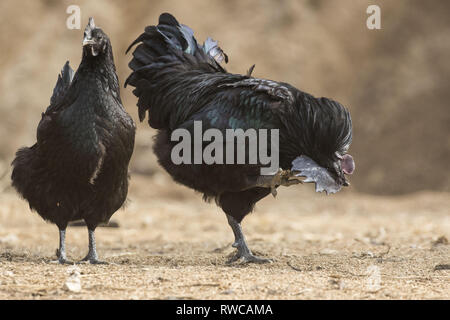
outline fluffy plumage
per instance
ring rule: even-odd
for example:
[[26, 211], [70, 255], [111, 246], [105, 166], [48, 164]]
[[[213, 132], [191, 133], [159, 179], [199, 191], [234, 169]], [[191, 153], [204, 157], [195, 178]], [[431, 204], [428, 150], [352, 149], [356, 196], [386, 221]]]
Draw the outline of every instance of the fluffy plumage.
[[[170, 14], [161, 14], [158, 26], [150, 26], [133, 42], [128, 50], [138, 43], [129, 66], [133, 71], [125, 83], [135, 87], [133, 92], [138, 99], [139, 116], [142, 122], [148, 113], [149, 126], [159, 130], [154, 148], [160, 163], [176, 181], [203, 193], [206, 198], [215, 198], [226, 214], [238, 223], [252, 210], [255, 203], [272, 192], [268, 188], [256, 186], [249, 188], [249, 181], [255, 180], [259, 175], [261, 164], [251, 165], [193, 165], [186, 164], [174, 165], [170, 159], [171, 150], [176, 143], [170, 141], [171, 132], [179, 127], [193, 132], [193, 121], [202, 121], [203, 129], [216, 128], [223, 132], [227, 129], [280, 129], [280, 167], [285, 170], [291, 169], [293, 160], [302, 155], [307, 156], [326, 169], [339, 186], [347, 184], [340, 163], [342, 157], [346, 154], [352, 139], [352, 125], [349, 112], [337, 102], [326, 98], [316, 98], [285, 83], [251, 77], [251, 71], [246, 75], [228, 73], [219, 63], [227, 57], [211, 38], [202, 46], [198, 44], [191, 29], [181, 24]], [[209, 49], [212, 42], [215, 46], [214, 50]]]
[[[90, 231], [94, 231], [98, 224], [105, 222], [121, 207], [126, 199], [128, 188], [128, 165], [134, 148], [135, 124], [122, 105], [110, 41], [106, 34], [91, 21], [85, 31], [82, 61], [75, 75], [67, 62], [59, 76], [50, 101], [50, 105], [43, 114], [37, 129], [37, 142], [30, 148], [26, 147], [19, 150], [13, 162], [12, 183], [21, 196], [29, 202], [30, 208], [36, 211], [42, 218], [57, 225], [60, 230], [65, 230], [69, 221], [84, 219]], [[91, 256], [89, 260], [95, 261], [96, 257]]]

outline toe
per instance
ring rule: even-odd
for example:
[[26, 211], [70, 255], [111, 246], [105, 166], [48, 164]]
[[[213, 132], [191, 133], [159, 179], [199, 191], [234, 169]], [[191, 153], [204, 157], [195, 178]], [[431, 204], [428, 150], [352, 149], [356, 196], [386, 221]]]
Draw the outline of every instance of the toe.
[[255, 263], [262, 264], [269, 263], [273, 263], [273, 260], [265, 258], [258, 257], [253, 255], [249, 255], [244, 257], [244, 262], [249, 263]]
[[72, 265], [75, 263], [64, 258], [59, 258], [58, 261], [59, 264], [63, 265], [68, 264], [68, 265]]
[[227, 264], [233, 264], [231, 263], [237, 262], [241, 264], [255, 263], [260, 264], [273, 263], [273, 259], [263, 258], [259, 257], [252, 254], [240, 254], [238, 253], [233, 256], [227, 261]]
[[90, 264], [97, 265], [108, 265], [109, 263], [105, 261], [101, 261], [96, 259], [91, 259], [93, 260], [89, 260]]
[[229, 259], [227, 262], [227, 264], [231, 264], [235, 262], [240, 259], [240, 256], [237, 254], [235, 255], [230, 258]]

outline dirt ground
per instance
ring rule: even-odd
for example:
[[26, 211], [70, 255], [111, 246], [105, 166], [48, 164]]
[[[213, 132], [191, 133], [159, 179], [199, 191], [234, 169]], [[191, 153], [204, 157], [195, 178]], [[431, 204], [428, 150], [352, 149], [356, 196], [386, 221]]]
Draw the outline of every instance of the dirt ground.
[[[356, 194], [350, 189], [330, 197], [313, 193], [311, 184], [281, 189], [277, 199], [267, 198], [260, 202], [255, 212], [244, 220], [243, 226], [251, 248], [259, 255], [274, 258], [273, 264], [258, 265], [226, 264], [234, 250], [230, 246], [233, 239], [224, 214], [213, 204], [204, 203], [199, 195], [186, 188], [176, 185], [163, 173], [157, 173], [153, 177], [133, 176], [128, 206], [113, 216], [112, 221], [119, 223], [119, 228], [98, 228], [97, 235], [99, 256], [111, 264], [94, 266], [82, 264], [75, 267], [53, 263], [58, 240], [57, 227], [46, 223], [9, 189], [0, 194], [0, 299], [450, 299], [450, 246], [448, 242], [450, 235], [450, 196], [445, 193], [421, 193], [398, 197], [379, 197]], [[87, 251], [87, 230], [82, 227], [70, 227], [67, 236], [68, 257], [78, 261]], [[64, 283], [74, 277], [80, 280], [81, 290], [76, 292], [68, 290]]]

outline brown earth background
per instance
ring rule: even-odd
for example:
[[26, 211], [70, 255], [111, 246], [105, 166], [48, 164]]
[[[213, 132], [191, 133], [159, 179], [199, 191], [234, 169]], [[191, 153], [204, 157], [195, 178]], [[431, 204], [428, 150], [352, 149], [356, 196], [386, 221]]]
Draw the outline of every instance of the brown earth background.
[[[35, 138], [35, 130], [42, 111], [46, 108], [60, 68], [69, 59], [75, 68], [80, 62], [82, 32], [65, 28], [66, 9], [69, 4], [80, 4], [82, 11], [83, 26], [91, 15], [95, 17], [98, 25], [104, 28], [112, 40], [119, 77], [122, 83], [129, 73], [127, 64], [131, 56], [123, 54], [127, 47], [146, 25], [155, 23], [161, 12], [168, 11], [193, 28], [200, 42], [208, 36], [218, 39], [230, 58], [229, 72], [244, 73], [252, 64], [256, 64], [255, 76], [288, 82], [303, 90], [318, 96], [332, 97], [350, 109], [354, 123], [354, 142], [350, 150], [356, 160], [358, 170], [352, 180], [355, 190], [379, 194], [399, 194], [422, 190], [450, 191], [450, 112], [448, 106], [450, 99], [450, 64], [448, 60], [450, 49], [450, 4], [446, 1], [377, 1], [382, 11], [382, 30], [372, 31], [366, 28], [366, 8], [371, 1], [129, 1], [18, 1], [3, 0], [0, 5], [1, 49], [0, 57], [0, 160], [7, 166], [18, 146], [32, 144]], [[144, 122], [139, 127], [137, 145], [132, 166], [132, 171], [151, 175], [158, 169], [150, 150], [152, 132]], [[137, 119], [136, 100], [128, 88], [121, 91], [126, 109]]]
[[[0, 251], [0, 298], [395, 298], [450, 298], [449, 271], [434, 268], [449, 263], [450, 127], [450, 62], [450, 2], [409, 0], [391, 1], [312, 1], [231, 0], [227, 1], [117, 1], [1, 0], [0, 5]], [[255, 214], [245, 220], [250, 246], [264, 255], [273, 256], [277, 262], [269, 266], [228, 267], [224, 264], [230, 252], [231, 233], [220, 210], [202, 202], [199, 195], [174, 183], [158, 166], [151, 150], [153, 132], [146, 123], [138, 124], [136, 147], [131, 166], [132, 179], [129, 207], [112, 218], [120, 224], [120, 229], [101, 229], [98, 236], [100, 254], [115, 265], [108, 267], [80, 266], [84, 291], [74, 295], [61, 289], [67, 270], [48, 263], [53, 258], [57, 240], [56, 227], [43, 223], [9, 187], [9, 165], [17, 148], [35, 143], [36, 127], [48, 103], [59, 71], [67, 59], [75, 69], [80, 62], [82, 30], [68, 30], [66, 8], [77, 3], [82, 9], [82, 29], [90, 15], [108, 33], [112, 41], [119, 78], [122, 85], [129, 72], [125, 50], [147, 24], [155, 24], [160, 13], [170, 12], [193, 29], [201, 43], [208, 35], [217, 40], [230, 58], [227, 70], [234, 73], [243, 73], [255, 63], [254, 76], [287, 82], [313, 95], [333, 98], [350, 109], [354, 126], [354, 138], [350, 153], [354, 156], [357, 166], [350, 189], [330, 198], [315, 194], [305, 186], [281, 192], [277, 200], [264, 199]], [[87, 244], [85, 229], [72, 229], [68, 235], [69, 254], [81, 258]], [[370, 3], [381, 6], [382, 30], [368, 30], [366, 9]], [[380, 266], [383, 279], [381, 291], [367, 290], [367, 267]], [[137, 122], [136, 100], [129, 89], [121, 89], [124, 106]]]

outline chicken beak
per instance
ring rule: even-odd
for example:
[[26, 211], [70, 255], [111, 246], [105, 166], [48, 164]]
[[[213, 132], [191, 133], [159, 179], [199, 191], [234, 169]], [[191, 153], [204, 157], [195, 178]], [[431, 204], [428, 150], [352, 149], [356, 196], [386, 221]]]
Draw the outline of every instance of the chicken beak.
[[86, 39], [86, 37], [83, 41], [83, 47], [88, 45], [92, 45], [95, 44], [95, 41], [91, 39]]

